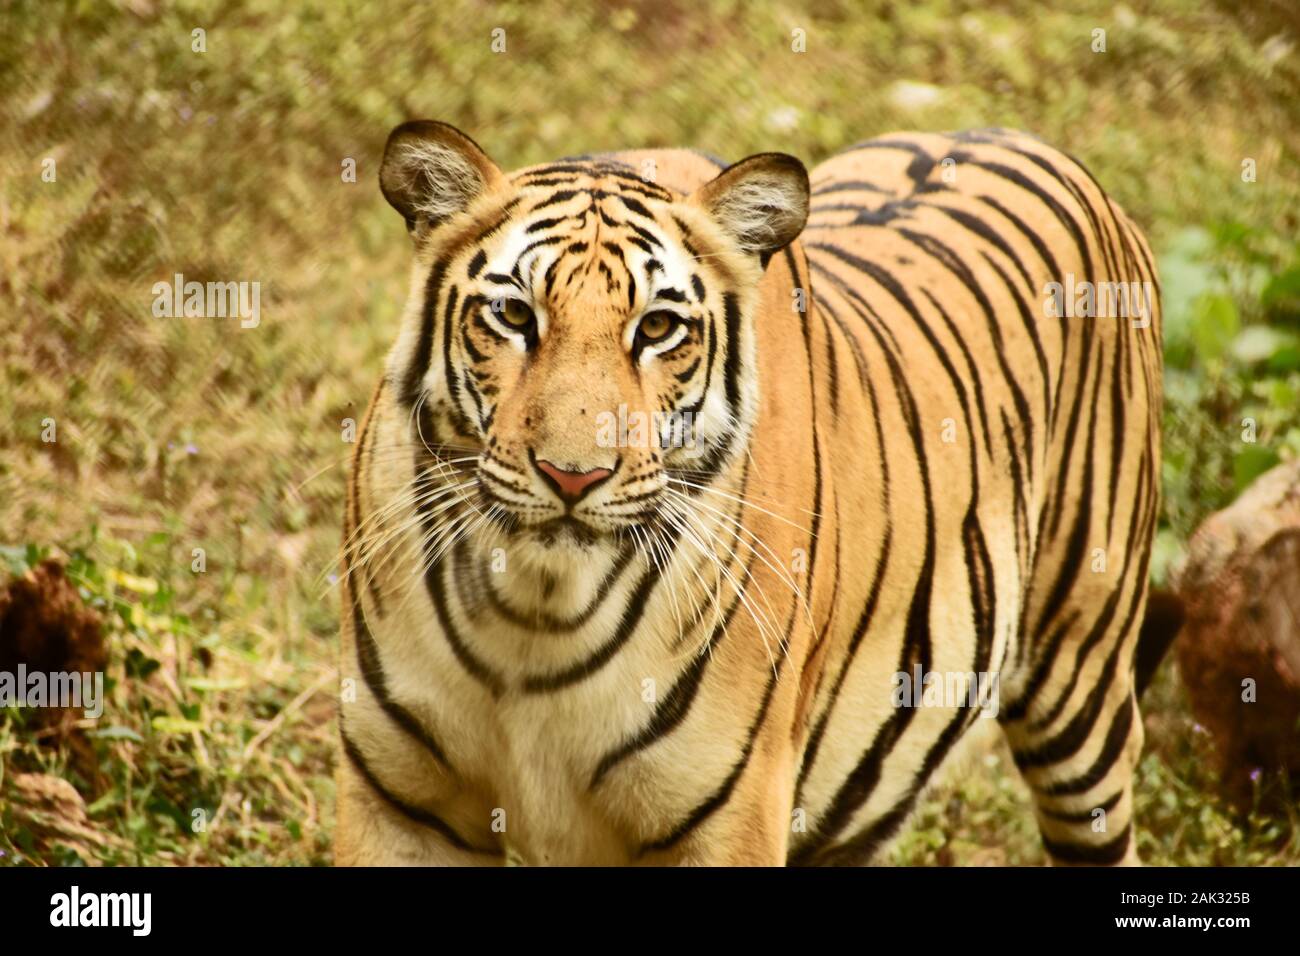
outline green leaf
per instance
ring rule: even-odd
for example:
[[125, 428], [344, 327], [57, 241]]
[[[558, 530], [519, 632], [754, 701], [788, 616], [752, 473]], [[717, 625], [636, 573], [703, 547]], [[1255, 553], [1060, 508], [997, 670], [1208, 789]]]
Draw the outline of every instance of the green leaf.
[[189, 678], [185, 683], [192, 690], [211, 693], [216, 692], [242, 690], [248, 686], [248, 681], [244, 679], [234, 678], [219, 679], [207, 678]]
[[186, 734], [197, 731], [202, 733], [204, 726], [200, 722], [179, 717], [163, 715], [154, 716], [151, 724], [154, 730], [163, 734]]
[[1216, 245], [1223, 249], [1238, 247], [1243, 248], [1247, 246], [1247, 241], [1252, 235], [1254, 231], [1248, 226], [1239, 222], [1223, 222], [1212, 226], [1211, 231]]
[[1239, 494], [1261, 475], [1279, 463], [1280, 459], [1276, 452], [1270, 448], [1257, 445], [1249, 445], [1237, 454], [1233, 463], [1235, 493]]
[[1270, 318], [1300, 320], [1300, 264], [1295, 264], [1272, 278], [1261, 292], [1261, 303]]
[[[1300, 344], [1282, 345], [1268, 360], [1267, 367], [1268, 371], [1279, 374], [1283, 374], [1295, 371], [1300, 371]], [[1293, 401], [1282, 407], [1293, 407]]]
[[1206, 264], [1212, 253], [1212, 241], [1205, 229], [1191, 228], [1178, 233], [1159, 259], [1159, 265], [1165, 314], [1165, 338], [1180, 336], [1190, 320], [1193, 303], [1197, 297], [1213, 288], [1214, 278]]
[[1225, 355], [1229, 345], [1240, 330], [1240, 321], [1236, 305], [1228, 295], [1216, 293], [1207, 293], [1198, 298], [1194, 307], [1192, 333], [1197, 350], [1202, 359], [1222, 359]]

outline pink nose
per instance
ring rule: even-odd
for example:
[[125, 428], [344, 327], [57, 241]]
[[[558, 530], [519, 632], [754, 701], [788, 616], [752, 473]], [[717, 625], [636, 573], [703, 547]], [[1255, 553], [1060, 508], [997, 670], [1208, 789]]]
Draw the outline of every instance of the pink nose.
[[538, 470], [561, 499], [569, 503], [576, 502], [595, 485], [609, 478], [613, 472], [607, 468], [598, 468], [584, 472], [568, 471], [560, 468], [548, 461], [538, 459], [535, 463]]

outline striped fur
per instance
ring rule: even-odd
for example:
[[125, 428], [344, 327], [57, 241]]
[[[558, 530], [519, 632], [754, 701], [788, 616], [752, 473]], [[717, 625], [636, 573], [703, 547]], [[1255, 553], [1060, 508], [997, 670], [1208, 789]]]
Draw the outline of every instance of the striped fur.
[[[358, 442], [347, 499], [342, 666], [344, 685], [337, 856], [340, 863], [853, 864], [870, 861], [899, 829], [927, 782], [983, 718], [969, 705], [895, 706], [896, 673], [998, 674], [997, 717], [1034, 796], [1044, 846], [1059, 864], [1133, 861], [1131, 774], [1143, 740], [1131, 674], [1157, 509], [1161, 348], [1158, 297], [1149, 322], [1045, 316], [1044, 289], [1051, 282], [1156, 282], [1145, 239], [1079, 164], [1021, 133], [886, 136], [843, 151], [811, 171], [811, 209], [800, 239], [779, 249], [762, 246], [764, 209], [780, 234], [801, 211], [790, 160], [768, 157], [717, 182], [721, 165], [692, 151], [660, 150], [575, 159], [503, 174], [462, 134], [430, 126], [423, 132], [467, 154], [477, 182], [466, 208], [431, 220], [398, 169], [389, 198], [407, 217], [417, 247], [408, 311]], [[700, 448], [604, 447], [596, 418], [622, 404], [633, 410], [694, 412]], [[532, 460], [615, 470], [568, 518]], [[680, 341], [656, 355], [638, 351], [637, 319], [661, 306], [678, 314]], [[537, 315], [530, 332], [503, 327], [493, 303], [524, 296]]]

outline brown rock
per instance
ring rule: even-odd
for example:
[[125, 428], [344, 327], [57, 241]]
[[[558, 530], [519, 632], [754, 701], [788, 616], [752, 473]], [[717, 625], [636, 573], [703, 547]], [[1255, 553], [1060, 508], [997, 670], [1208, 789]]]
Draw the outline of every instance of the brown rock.
[[1243, 810], [1252, 804], [1256, 778], [1264, 785], [1266, 803], [1275, 798], [1281, 773], [1300, 781], [1300, 460], [1279, 465], [1256, 481], [1234, 504], [1206, 520], [1193, 537], [1175, 584], [1184, 604], [1185, 621], [1177, 643], [1178, 662], [1197, 718], [1215, 741], [1224, 794]]

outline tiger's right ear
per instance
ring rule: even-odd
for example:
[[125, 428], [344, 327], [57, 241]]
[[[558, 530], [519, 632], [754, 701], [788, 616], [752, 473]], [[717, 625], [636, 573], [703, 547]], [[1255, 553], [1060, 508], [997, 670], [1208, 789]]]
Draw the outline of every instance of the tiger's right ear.
[[504, 180], [502, 172], [472, 139], [448, 124], [426, 120], [415, 120], [398, 125], [388, 136], [379, 175], [381, 191], [387, 200], [407, 221], [410, 230], [422, 222], [435, 226], [465, 209], [478, 197]]

